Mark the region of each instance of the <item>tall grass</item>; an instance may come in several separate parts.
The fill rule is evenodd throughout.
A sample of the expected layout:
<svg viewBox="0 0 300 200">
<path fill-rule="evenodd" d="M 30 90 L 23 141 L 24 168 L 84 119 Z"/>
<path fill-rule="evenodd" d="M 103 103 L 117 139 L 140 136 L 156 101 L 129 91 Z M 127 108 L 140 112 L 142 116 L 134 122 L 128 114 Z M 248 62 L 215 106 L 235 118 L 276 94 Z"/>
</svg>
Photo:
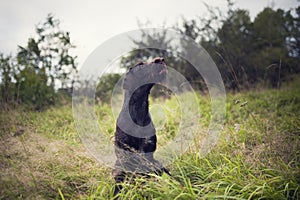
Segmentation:
<svg viewBox="0 0 300 200">
<path fill-rule="evenodd" d="M 300 87 L 299 82 L 294 82 L 279 89 L 256 90 L 235 94 L 228 94 L 226 107 L 227 111 L 225 125 L 217 144 L 209 154 L 204 157 L 199 152 L 200 141 L 195 140 L 195 146 L 189 150 L 168 167 L 172 174 L 172 178 L 165 174 L 161 177 L 153 175 L 149 178 L 138 177 L 133 180 L 122 183 L 124 188 L 119 195 L 120 199 L 268 199 L 300 199 L 300 164 Z M 114 182 L 109 168 L 100 164 L 86 152 L 78 137 L 73 121 L 71 105 L 60 106 L 41 112 L 28 112 L 21 109 L 1 113 L 0 118 L 1 129 L 0 180 L 0 199 L 111 199 L 114 188 Z M 165 101 L 151 100 L 151 105 L 158 104 L 167 108 L 164 112 L 165 119 L 162 118 L 154 122 L 162 128 L 157 131 L 158 135 L 159 145 L 163 145 L 176 135 L 176 131 L 180 123 L 180 114 L 179 105 L 175 97 Z M 108 104 L 96 108 L 102 130 L 109 135 L 114 135 L 115 120 Z M 208 96 L 202 96 L 198 94 L 198 105 L 203 113 L 199 121 L 205 129 L 209 125 L 210 115 L 210 101 Z M 152 110 L 153 117 L 163 114 L 158 107 Z"/>
</svg>

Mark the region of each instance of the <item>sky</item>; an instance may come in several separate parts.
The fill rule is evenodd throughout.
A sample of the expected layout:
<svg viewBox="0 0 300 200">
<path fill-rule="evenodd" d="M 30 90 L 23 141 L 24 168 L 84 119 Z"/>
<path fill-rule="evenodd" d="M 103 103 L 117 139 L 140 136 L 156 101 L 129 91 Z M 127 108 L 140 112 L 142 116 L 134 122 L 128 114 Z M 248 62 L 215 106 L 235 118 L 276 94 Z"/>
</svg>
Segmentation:
<svg viewBox="0 0 300 200">
<path fill-rule="evenodd" d="M 226 0 L 187 0 L 183 1 L 177 0 L 153 0 L 149 1 L 143 0 L 131 0 L 123 1 L 111 0 L 107 1 L 99 0 L 50 0 L 1 0 L 0 7 L 0 52 L 6 54 L 15 54 L 18 45 L 25 46 L 29 37 L 35 36 L 35 26 L 40 22 L 44 22 L 48 13 L 52 13 L 57 18 L 61 21 L 61 29 L 70 32 L 72 42 L 76 45 L 76 49 L 74 49 L 73 54 L 78 56 L 79 67 L 92 51 L 103 42 L 118 34 L 139 28 L 138 24 L 138 20 L 144 23 L 150 20 L 151 24 L 150 27 L 155 28 L 160 28 L 165 24 L 169 26 L 179 23 L 182 18 L 189 19 L 194 19 L 198 16 L 204 17 L 207 13 L 205 3 L 211 6 L 216 6 L 225 11 L 227 6 Z M 239 8 L 248 10 L 252 19 L 267 6 L 275 8 L 288 9 L 297 7 L 300 3 L 299 0 L 234 0 L 235 8 Z"/>
</svg>

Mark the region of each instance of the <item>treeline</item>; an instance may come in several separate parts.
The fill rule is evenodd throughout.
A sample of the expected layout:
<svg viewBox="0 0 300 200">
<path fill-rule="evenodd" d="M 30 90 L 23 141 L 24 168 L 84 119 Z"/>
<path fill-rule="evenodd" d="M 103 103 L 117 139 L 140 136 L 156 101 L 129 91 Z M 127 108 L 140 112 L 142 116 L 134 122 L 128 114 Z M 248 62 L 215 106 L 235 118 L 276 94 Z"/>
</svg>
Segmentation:
<svg viewBox="0 0 300 200">
<path fill-rule="evenodd" d="M 222 21 L 222 25 L 217 31 L 214 38 L 209 40 L 201 38 L 201 43 L 208 51 L 219 68 L 227 87 L 234 89 L 244 88 L 248 88 L 258 84 L 269 85 L 273 87 L 280 87 L 280 82 L 290 80 L 293 74 L 298 74 L 300 70 L 300 6 L 294 10 L 284 11 L 280 9 L 274 10 L 271 8 L 266 8 L 261 12 L 251 21 L 249 14 L 246 10 L 235 10 L 229 9 L 228 14 L 226 19 Z M 190 29 L 194 29 L 194 23 L 188 23 L 184 32 L 189 32 Z M 201 37 L 198 31 L 196 37 Z"/>
<path fill-rule="evenodd" d="M 208 15 L 190 20 L 184 20 L 172 27 L 181 33 L 190 37 L 207 50 L 219 69 L 227 89 L 236 90 L 241 90 L 259 86 L 270 87 L 279 87 L 283 81 L 289 81 L 300 72 L 300 6 L 287 11 L 280 9 L 275 10 L 267 7 L 252 20 L 247 10 L 235 9 L 233 4 L 229 0 L 227 12 L 221 12 L 220 9 L 207 6 Z M 70 33 L 60 30 L 59 21 L 49 14 L 46 21 L 36 26 L 36 36 L 29 39 L 26 46 L 19 46 L 16 56 L 5 56 L 0 53 L 0 99 L 1 107 L 23 104 L 35 109 L 40 109 L 58 103 L 60 94 L 67 91 L 71 92 L 73 85 L 76 80 L 76 56 L 71 56 L 70 49 L 75 48 L 70 39 Z M 200 75 L 191 64 L 174 52 L 179 52 L 171 44 L 170 38 L 169 39 L 165 32 L 151 35 L 145 34 L 141 41 L 134 41 L 138 48 L 121 58 L 121 67 L 127 68 L 142 60 L 146 60 L 158 56 L 166 57 L 167 64 L 183 74 L 195 90 L 205 90 L 205 83 Z M 120 74 L 108 74 L 99 80 L 96 95 L 100 101 L 109 102 L 111 93 L 115 84 L 120 79 Z M 167 50 L 143 48 L 158 43 Z M 186 45 L 183 41 L 182 46 Z M 160 95 L 159 91 L 155 94 Z M 184 54 L 189 52 L 180 52 Z"/>
<path fill-rule="evenodd" d="M 268 7 L 261 12 L 252 20 L 251 20 L 248 10 L 234 9 L 234 4 L 228 1 L 228 8 L 227 12 L 223 13 L 217 8 L 212 8 L 207 6 L 209 14 L 208 16 L 190 20 L 183 20 L 182 24 L 174 26 L 176 30 L 190 37 L 206 49 L 216 64 L 222 76 L 225 85 L 227 89 L 238 90 L 248 89 L 252 87 L 279 87 L 283 81 L 289 81 L 300 72 L 300 6 L 296 8 L 286 11 L 279 9 L 275 10 Z M 127 67 L 131 66 L 139 60 L 159 55 L 166 57 L 168 64 L 173 67 L 185 76 L 190 82 L 195 89 L 205 89 L 205 84 L 199 73 L 186 61 L 178 55 L 175 55 L 171 52 L 177 52 L 177 48 L 172 47 L 165 33 L 158 33 L 151 35 L 147 35 L 140 41 L 134 41 L 142 50 L 134 51 L 122 59 L 123 66 Z M 169 51 L 165 51 L 157 49 L 142 49 L 147 46 L 153 46 L 158 43 Z M 181 52 L 182 55 L 189 52 Z M 182 42 L 181 46 L 186 45 Z"/>
</svg>

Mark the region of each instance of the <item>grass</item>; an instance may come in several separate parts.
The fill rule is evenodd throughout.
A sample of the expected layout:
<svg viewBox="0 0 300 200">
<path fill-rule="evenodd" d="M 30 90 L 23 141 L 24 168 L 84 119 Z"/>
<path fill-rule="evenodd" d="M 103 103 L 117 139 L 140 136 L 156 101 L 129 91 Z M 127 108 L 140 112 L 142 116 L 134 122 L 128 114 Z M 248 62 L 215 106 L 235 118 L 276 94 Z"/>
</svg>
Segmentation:
<svg viewBox="0 0 300 200">
<path fill-rule="evenodd" d="M 226 113 L 226 123 L 216 146 L 204 157 L 199 154 L 199 142 L 195 141 L 195 147 L 189 150 L 168 167 L 174 177 L 164 175 L 160 177 L 154 175 L 150 178 L 138 177 L 134 181 L 124 183 L 124 190 L 118 195 L 123 199 L 269 199 L 300 199 L 300 83 L 296 81 L 283 86 L 279 89 L 269 89 L 248 91 L 236 94 L 227 94 Z M 87 153 L 78 136 L 74 125 L 71 106 L 65 105 L 58 107 L 54 107 L 42 112 L 29 112 L 21 108 L 0 113 L 1 138 L 0 152 L 0 199 L 112 199 L 114 184 L 109 168 L 100 164 Z M 175 97 L 164 101 L 160 100 L 150 101 L 153 106 L 152 114 L 155 122 L 160 128 L 157 132 L 160 146 L 164 145 L 169 139 L 174 137 L 180 123 L 180 114 L 179 105 Z M 98 121 L 104 131 L 109 135 L 113 135 L 115 123 L 109 106 L 104 105 L 97 108 Z M 203 114 L 199 120 L 204 128 L 208 126 L 210 118 L 210 108 L 209 97 L 198 95 L 198 103 Z M 166 109 L 163 113 L 165 117 L 158 118 L 162 115 L 160 104 Z"/>
</svg>

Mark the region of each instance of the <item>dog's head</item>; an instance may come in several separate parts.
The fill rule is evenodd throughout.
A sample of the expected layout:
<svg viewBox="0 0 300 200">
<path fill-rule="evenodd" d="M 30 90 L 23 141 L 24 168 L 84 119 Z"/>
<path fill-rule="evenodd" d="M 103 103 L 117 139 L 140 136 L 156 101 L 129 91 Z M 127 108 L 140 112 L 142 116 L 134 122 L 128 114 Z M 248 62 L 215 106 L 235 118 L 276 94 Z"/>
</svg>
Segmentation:
<svg viewBox="0 0 300 200">
<path fill-rule="evenodd" d="M 167 68 L 164 58 L 158 57 L 148 64 L 143 62 L 141 62 L 137 64 L 133 67 L 129 69 L 125 76 L 123 84 L 123 88 L 126 90 L 134 90 L 146 84 L 154 85 L 154 84 L 158 83 L 162 83 L 164 82 L 166 78 Z"/>
</svg>

